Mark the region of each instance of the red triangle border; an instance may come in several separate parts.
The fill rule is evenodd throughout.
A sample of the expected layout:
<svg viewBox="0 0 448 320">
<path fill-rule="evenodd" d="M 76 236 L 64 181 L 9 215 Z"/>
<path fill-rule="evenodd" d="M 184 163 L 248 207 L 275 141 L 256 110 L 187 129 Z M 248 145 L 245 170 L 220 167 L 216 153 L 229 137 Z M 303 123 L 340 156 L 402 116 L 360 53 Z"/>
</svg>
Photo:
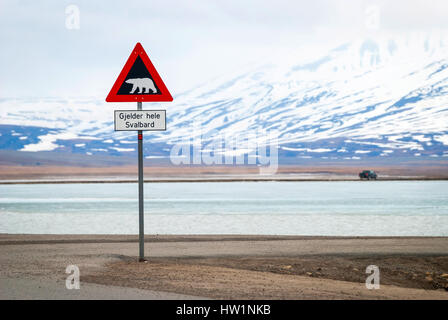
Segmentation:
<svg viewBox="0 0 448 320">
<path fill-rule="evenodd" d="M 140 43 L 137 43 L 123 68 L 109 93 L 106 98 L 106 102 L 167 102 L 174 101 L 170 93 L 148 56 Z M 137 95 L 117 95 L 117 93 L 120 88 L 138 56 L 140 57 L 151 75 L 161 94 L 153 95 L 135 94 Z"/>
</svg>

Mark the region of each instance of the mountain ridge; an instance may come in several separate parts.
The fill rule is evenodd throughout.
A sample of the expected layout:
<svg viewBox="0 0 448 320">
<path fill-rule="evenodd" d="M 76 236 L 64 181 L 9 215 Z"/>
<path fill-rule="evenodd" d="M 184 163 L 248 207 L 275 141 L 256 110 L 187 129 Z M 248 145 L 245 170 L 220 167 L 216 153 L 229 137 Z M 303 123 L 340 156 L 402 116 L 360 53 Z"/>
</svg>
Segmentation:
<svg viewBox="0 0 448 320">
<path fill-rule="evenodd" d="M 343 44 L 329 51 L 298 63 L 280 65 L 266 64 L 243 73 L 213 80 L 175 97 L 174 104 L 151 104 L 154 109 L 167 108 L 167 132 L 145 133 L 145 154 L 149 157 L 169 158 L 173 145 L 189 143 L 193 151 L 193 143 L 201 138 L 202 153 L 212 148 L 223 157 L 240 153 L 257 153 L 253 146 L 278 146 L 279 163 L 292 163 L 307 159 L 354 160 L 381 158 L 394 159 L 433 158 L 448 159 L 448 61 L 446 57 L 448 42 L 444 38 L 437 42 L 423 38 L 419 45 L 401 38 L 395 39 L 366 40 Z M 134 108 L 133 104 L 106 104 L 103 99 L 85 98 L 66 99 L 56 98 L 30 99 L 4 99 L 0 99 L 0 150 L 9 150 L 34 152 L 45 151 L 76 153 L 91 155 L 132 156 L 136 151 L 135 132 L 113 132 L 113 110 Z M 216 146 L 216 140 L 240 141 L 244 141 L 234 150 Z"/>
</svg>

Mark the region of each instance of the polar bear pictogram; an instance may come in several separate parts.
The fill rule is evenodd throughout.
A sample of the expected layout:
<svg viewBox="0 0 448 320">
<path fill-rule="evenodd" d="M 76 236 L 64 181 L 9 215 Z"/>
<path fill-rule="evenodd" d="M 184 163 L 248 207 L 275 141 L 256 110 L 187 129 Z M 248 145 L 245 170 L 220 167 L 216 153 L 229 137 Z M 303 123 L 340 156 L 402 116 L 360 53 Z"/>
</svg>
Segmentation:
<svg viewBox="0 0 448 320">
<path fill-rule="evenodd" d="M 133 85 L 132 90 L 131 88 L 130 94 L 134 94 L 137 88 L 139 89 L 138 94 L 145 93 L 150 93 L 149 89 L 150 91 L 151 89 L 152 93 L 157 93 L 157 90 L 152 79 L 148 78 L 136 78 L 132 79 L 129 79 L 125 81 L 126 83 L 131 84 Z"/>
</svg>

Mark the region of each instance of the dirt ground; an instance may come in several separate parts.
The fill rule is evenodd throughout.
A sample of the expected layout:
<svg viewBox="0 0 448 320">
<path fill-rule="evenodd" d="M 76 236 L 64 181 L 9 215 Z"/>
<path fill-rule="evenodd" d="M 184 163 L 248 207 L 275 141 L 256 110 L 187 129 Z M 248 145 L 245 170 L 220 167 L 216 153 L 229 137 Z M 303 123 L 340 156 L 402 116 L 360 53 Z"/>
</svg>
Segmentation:
<svg viewBox="0 0 448 320">
<path fill-rule="evenodd" d="M 26 281 L 55 281 L 55 286 L 62 286 L 66 276 L 65 267 L 69 264 L 79 265 L 82 283 L 100 285 L 107 291 L 108 286 L 116 290 L 118 297 L 122 291 L 116 288 L 133 288 L 146 290 L 155 294 L 162 292 L 186 296 L 219 299 L 448 299 L 448 238 L 405 237 L 383 238 L 241 236 L 147 236 L 145 246 L 148 262 L 137 262 L 138 245 L 135 236 L 101 235 L 94 236 L 8 235 L 0 235 L 0 276 L 11 288 L 2 288 L 2 296 L 7 298 L 9 290 L 17 296 Z M 367 265 L 377 265 L 380 270 L 380 290 L 368 290 L 365 285 Z M 95 294 L 89 293 L 88 298 L 97 295 L 100 289 L 95 287 Z M 123 299 L 128 294 L 123 290 Z M 39 299 L 39 290 L 35 293 Z"/>
</svg>

